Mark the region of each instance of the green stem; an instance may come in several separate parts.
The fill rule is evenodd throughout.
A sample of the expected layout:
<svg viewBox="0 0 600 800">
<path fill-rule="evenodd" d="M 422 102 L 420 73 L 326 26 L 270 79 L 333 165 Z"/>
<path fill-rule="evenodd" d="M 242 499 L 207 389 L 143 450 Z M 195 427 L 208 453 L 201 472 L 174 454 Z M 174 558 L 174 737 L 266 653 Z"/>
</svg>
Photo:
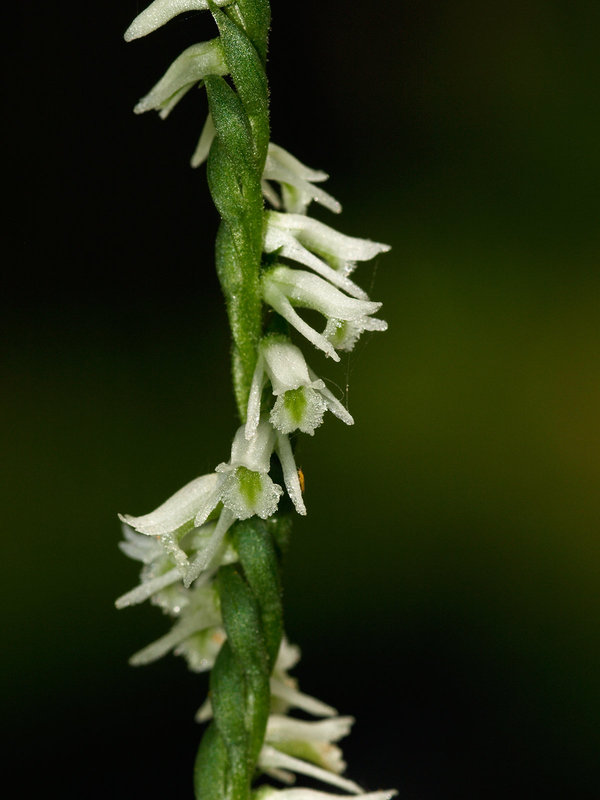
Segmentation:
<svg viewBox="0 0 600 800">
<path fill-rule="evenodd" d="M 270 20 L 269 7 L 267 0 L 241 0 L 229 10 L 229 16 L 211 4 L 211 10 L 219 29 L 224 55 L 234 88 L 222 77 L 210 76 L 206 81 L 208 100 L 217 135 L 208 160 L 208 178 L 211 194 L 222 219 L 216 246 L 216 267 L 225 298 L 232 334 L 232 373 L 235 397 L 240 419 L 245 421 L 248 396 L 257 357 L 257 349 L 262 331 L 262 302 L 259 279 L 262 255 L 262 234 L 264 210 L 261 183 L 269 140 L 268 89 L 265 67 L 268 28 Z"/>
<path fill-rule="evenodd" d="M 252 780 L 264 738 L 270 707 L 270 693 L 269 680 L 281 643 L 283 628 L 278 550 L 276 540 L 287 533 L 287 521 L 272 520 L 268 523 L 253 518 L 236 524 L 233 532 L 233 540 L 240 558 L 240 563 L 221 567 L 217 577 L 217 586 L 227 638 L 220 651 L 211 673 L 210 688 L 214 719 L 202 739 L 195 764 L 195 790 L 197 800 L 249 800 Z"/>
</svg>

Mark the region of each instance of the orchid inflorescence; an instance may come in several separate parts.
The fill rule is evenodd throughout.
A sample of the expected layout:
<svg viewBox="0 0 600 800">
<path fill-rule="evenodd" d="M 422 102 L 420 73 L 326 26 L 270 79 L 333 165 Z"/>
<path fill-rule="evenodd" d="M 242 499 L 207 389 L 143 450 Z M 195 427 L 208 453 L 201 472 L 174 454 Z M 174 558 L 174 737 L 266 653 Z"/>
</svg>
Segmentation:
<svg viewBox="0 0 600 800">
<path fill-rule="evenodd" d="M 353 718 L 339 716 L 333 708 L 301 692 L 288 672 L 299 660 L 299 650 L 284 639 L 278 569 L 289 531 L 289 514 L 278 507 L 285 492 L 297 514 L 307 514 L 291 436 L 300 432 L 313 435 L 328 411 L 349 426 L 355 420 L 307 363 L 300 347 L 292 339 L 294 330 L 335 362 L 340 360 L 339 351 L 350 351 L 364 331 L 385 331 L 387 324 L 375 316 L 380 307 L 350 277 L 357 264 L 390 249 L 386 245 L 345 235 L 306 214 L 312 200 L 337 214 L 342 206 L 319 186 L 328 174 L 310 168 L 270 140 L 265 65 L 270 12 L 268 0 L 156 0 L 135 19 L 124 36 L 129 41 L 152 32 L 182 12 L 210 9 L 220 36 L 187 48 L 135 108 L 136 114 L 155 109 L 164 119 L 195 85 L 207 88 L 208 115 L 190 163 L 195 167 L 207 161 L 208 185 L 222 220 L 217 238 L 216 265 L 226 301 L 232 334 L 233 384 L 241 423 L 234 436 L 229 460 L 216 465 L 213 472 L 194 479 L 153 511 L 142 516 L 120 515 L 123 525 L 122 552 L 143 564 L 139 585 L 116 600 L 120 609 L 149 599 L 175 621 L 170 632 L 132 656 L 131 664 L 147 664 L 171 651 L 185 658 L 191 671 L 211 671 L 210 696 L 198 711 L 197 721 L 210 723 L 199 748 L 195 772 L 195 796 L 204 800 L 246 799 L 315 800 L 333 796 L 313 789 L 255 786 L 256 775 L 265 775 L 289 785 L 302 774 L 369 800 L 391 798 L 393 791 L 364 793 L 356 783 L 342 776 L 345 765 L 337 741 L 349 732 Z M 322 331 L 309 324 L 297 309 L 316 311 L 325 319 Z M 318 719 L 293 718 L 292 708 Z"/>
</svg>

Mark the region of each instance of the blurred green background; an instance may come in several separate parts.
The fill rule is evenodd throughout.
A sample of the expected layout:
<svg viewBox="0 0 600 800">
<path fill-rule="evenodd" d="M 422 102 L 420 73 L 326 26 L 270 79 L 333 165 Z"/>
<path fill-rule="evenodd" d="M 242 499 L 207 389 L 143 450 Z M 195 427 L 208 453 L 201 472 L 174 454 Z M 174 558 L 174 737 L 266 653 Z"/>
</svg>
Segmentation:
<svg viewBox="0 0 600 800">
<path fill-rule="evenodd" d="M 334 419 L 298 446 L 310 516 L 297 522 L 284 575 L 288 635 L 302 646 L 301 686 L 359 720 L 345 746 L 350 776 L 372 789 L 397 785 L 401 798 L 600 797 L 599 557 L 600 377 L 598 363 L 600 118 L 598 113 L 600 8 L 597 2 L 388 2 L 368 5 L 310 0 L 295 6 L 274 2 L 270 60 L 273 138 L 310 165 L 331 171 L 328 189 L 345 204 L 341 219 L 314 212 L 344 232 L 392 243 L 392 253 L 358 269 L 357 278 L 383 306 L 390 332 L 367 337 L 339 367 L 311 358 L 346 398 L 357 425 L 348 430 Z M 140 670 L 127 666 L 128 655 L 165 631 L 167 622 L 154 607 L 115 612 L 112 601 L 136 582 L 138 568 L 119 553 L 116 512 L 146 513 L 185 482 L 225 459 L 236 422 L 229 384 L 227 323 L 211 259 L 217 219 L 209 201 L 204 172 L 187 168 L 206 108 L 202 94 L 192 94 L 167 121 L 131 115 L 131 107 L 186 45 L 214 35 L 208 15 L 185 15 L 148 39 L 125 46 L 120 34 L 145 3 L 21 7 L 6 45 L 5 186 L 10 201 L 2 308 L 3 534 L 4 646 L 1 670 L 10 763 L 19 776 L 19 797 L 58 792 L 61 797 L 191 797 L 191 766 L 200 733 L 192 718 L 207 685 L 173 657 Z"/>
</svg>

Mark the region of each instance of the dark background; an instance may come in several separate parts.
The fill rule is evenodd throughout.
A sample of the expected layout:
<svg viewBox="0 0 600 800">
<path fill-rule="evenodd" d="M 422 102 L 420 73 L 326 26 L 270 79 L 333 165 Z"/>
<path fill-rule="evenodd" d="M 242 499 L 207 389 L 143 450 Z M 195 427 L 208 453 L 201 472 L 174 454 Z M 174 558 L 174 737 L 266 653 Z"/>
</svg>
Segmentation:
<svg viewBox="0 0 600 800">
<path fill-rule="evenodd" d="M 302 687 L 359 720 L 345 746 L 350 775 L 370 789 L 397 786 L 403 799 L 596 798 L 600 795 L 599 565 L 600 387 L 598 360 L 600 122 L 598 113 L 600 5 L 595 1 L 349 3 L 274 3 L 269 67 L 273 140 L 332 176 L 327 188 L 345 204 L 341 219 L 314 212 L 344 232 L 391 243 L 393 252 L 359 268 L 357 278 L 383 305 L 390 332 L 368 337 L 338 366 L 311 359 L 346 395 L 357 424 L 349 430 L 333 419 L 299 446 L 310 516 L 297 522 L 285 572 L 287 629 L 305 654 L 298 670 Z M 155 116 L 134 117 L 130 110 L 184 47 L 215 34 L 208 14 L 186 14 L 144 40 L 125 45 L 120 35 L 144 2 L 19 4 L 18 19 L 4 29 L 5 243 L 2 302 L 2 416 L 3 712 L 20 797 L 56 793 L 63 798 L 191 797 L 191 766 L 201 731 L 192 720 L 207 684 L 172 656 L 146 668 L 129 668 L 127 656 L 165 631 L 167 622 L 152 606 L 116 612 L 112 600 L 136 583 L 137 565 L 119 554 L 116 512 L 145 513 L 186 482 L 226 458 L 236 422 L 229 381 L 227 326 L 211 256 L 217 221 L 205 184 L 205 172 L 187 167 L 205 114 L 205 97 L 193 91 L 164 124 Z"/>
</svg>

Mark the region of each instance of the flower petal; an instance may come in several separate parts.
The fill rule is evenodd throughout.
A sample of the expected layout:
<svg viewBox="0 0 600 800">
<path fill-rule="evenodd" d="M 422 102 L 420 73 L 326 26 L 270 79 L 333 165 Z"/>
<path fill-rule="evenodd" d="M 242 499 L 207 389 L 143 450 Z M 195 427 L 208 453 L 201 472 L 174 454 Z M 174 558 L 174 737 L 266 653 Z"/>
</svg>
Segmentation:
<svg viewBox="0 0 600 800">
<path fill-rule="evenodd" d="M 139 114 L 151 110 L 159 110 L 162 118 L 166 118 L 172 109 L 191 88 L 197 83 L 210 75 L 224 75 L 228 72 L 219 38 L 193 45 L 182 52 L 170 66 L 164 75 L 155 85 L 148 94 L 141 99 L 134 108 L 134 113 Z"/>
<path fill-rule="evenodd" d="M 138 532 L 148 535 L 161 535 L 175 531 L 192 521 L 201 507 L 214 490 L 221 477 L 214 472 L 194 479 L 153 511 L 137 518 L 127 514 L 119 514 L 119 518 Z"/>
<path fill-rule="evenodd" d="M 270 281 L 267 274 L 263 280 L 263 298 L 267 304 L 272 306 L 272 308 L 290 324 L 294 327 L 316 347 L 321 350 L 335 361 L 339 362 L 340 358 L 335 351 L 335 349 L 327 339 L 316 331 L 302 319 L 294 309 L 290 301 L 274 282 Z"/>
<path fill-rule="evenodd" d="M 288 436 L 280 433 L 277 433 L 277 451 L 282 467 L 285 482 L 288 494 L 294 505 L 297 512 L 302 515 L 306 515 L 306 508 L 302 497 L 302 493 L 296 465 L 290 442 Z"/>
<path fill-rule="evenodd" d="M 190 163 L 193 168 L 200 166 L 208 157 L 211 146 L 216 134 L 214 123 L 210 112 L 207 117 L 198 142 Z"/>
<path fill-rule="evenodd" d="M 211 563 L 218 552 L 224 537 L 228 530 L 235 520 L 235 515 L 231 513 L 228 509 L 224 508 L 221 512 L 218 522 L 211 537 L 203 549 L 199 551 L 190 563 L 184 576 L 184 586 L 187 588 L 206 570 L 210 567 Z"/>
<path fill-rule="evenodd" d="M 182 13 L 195 10 L 208 10 L 208 0 L 155 0 L 149 6 L 136 17 L 124 34 L 125 41 L 131 41 L 149 34 L 168 22 L 176 16 Z M 234 0 L 213 0 L 217 6 L 224 6 L 230 4 Z"/>
<path fill-rule="evenodd" d="M 136 587 L 120 597 L 115 602 L 116 609 L 120 609 L 141 603 L 159 591 L 178 582 L 181 578 L 181 573 L 178 568 L 174 568 L 167 572 L 150 580 L 146 580 Z"/>
<path fill-rule="evenodd" d="M 336 709 L 311 696 L 307 695 L 288 685 L 278 678 L 271 678 L 271 693 L 276 696 L 288 704 L 290 708 L 295 708 L 300 709 L 314 716 L 333 716 L 338 714 Z"/>
</svg>

